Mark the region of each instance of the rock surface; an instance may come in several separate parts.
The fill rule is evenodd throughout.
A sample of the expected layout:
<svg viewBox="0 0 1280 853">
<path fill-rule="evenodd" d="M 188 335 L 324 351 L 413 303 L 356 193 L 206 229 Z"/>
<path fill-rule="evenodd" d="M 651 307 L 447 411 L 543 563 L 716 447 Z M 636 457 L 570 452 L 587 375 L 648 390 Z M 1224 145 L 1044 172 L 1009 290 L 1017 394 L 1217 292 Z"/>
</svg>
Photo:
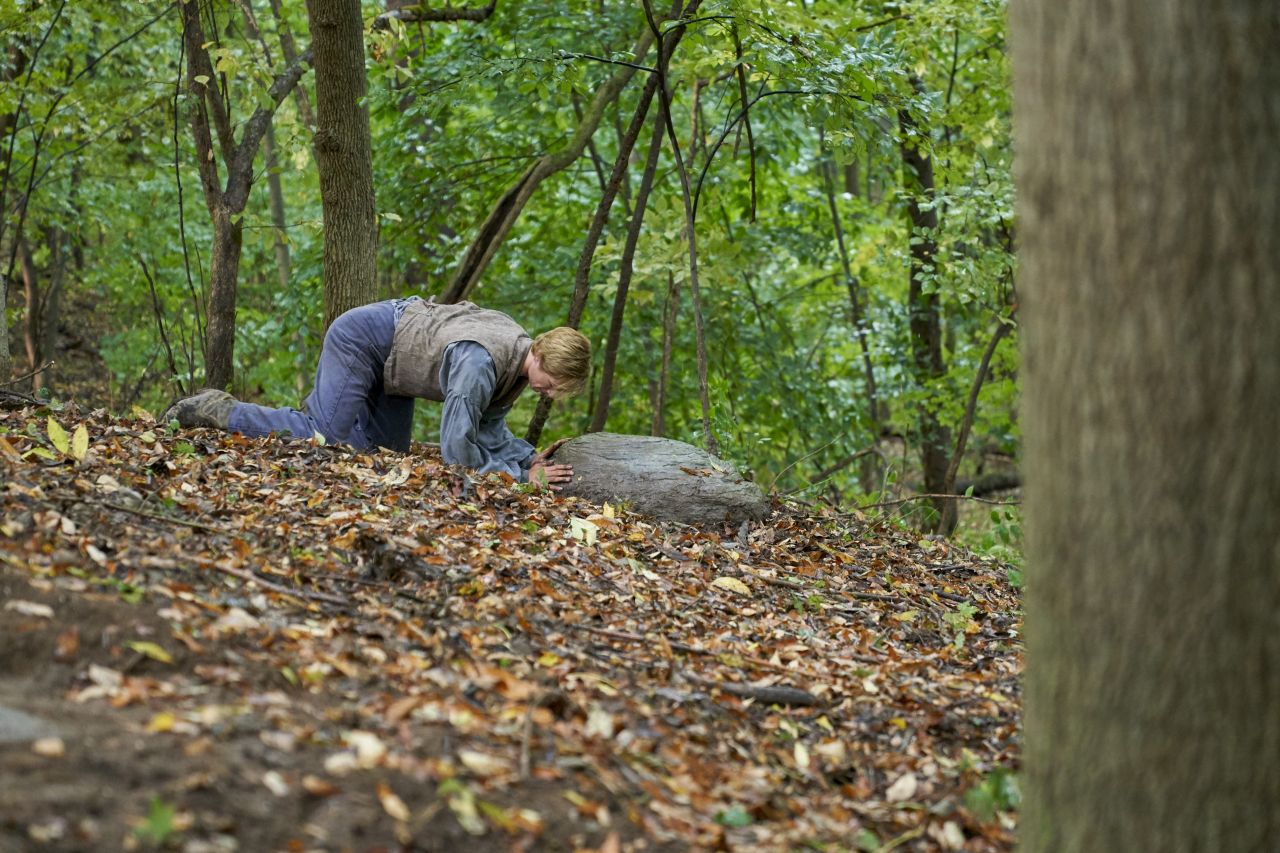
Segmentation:
<svg viewBox="0 0 1280 853">
<path fill-rule="evenodd" d="M 55 734 L 57 730 L 51 724 L 17 709 L 0 705 L 0 743 L 20 743 L 34 740 Z"/>
<path fill-rule="evenodd" d="M 563 494 L 578 496 L 597 503 L 622 502 L 634 511 L 665 520 L 704 525 L 764 519 L 771 505 L 757 485 L 740 477 L 731 465 L 688 443 L 657 437 L 594 432 L 566 442 L 554 455 L 554 461 L 573 465 L 574 481 L 564 487 Z"/>
</svg>

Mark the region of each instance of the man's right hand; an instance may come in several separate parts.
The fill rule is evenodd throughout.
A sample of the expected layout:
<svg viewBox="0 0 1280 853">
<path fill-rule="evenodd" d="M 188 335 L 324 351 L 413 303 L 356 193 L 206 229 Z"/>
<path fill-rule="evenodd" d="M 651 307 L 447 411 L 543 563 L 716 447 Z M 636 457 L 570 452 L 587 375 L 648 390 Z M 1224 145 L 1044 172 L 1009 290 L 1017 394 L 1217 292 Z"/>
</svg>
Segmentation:
<svg viewBox="0 0 1280 853">
<path fill-rule="evenodd" d="M 529 468 L 528 481 L 560 492 L 564 488 L 555 484 L 559 483 L 566 483 L 572 481 L 573 475 L 572 466 L 565 464 L 555 464 L 542 461 L 537 461 Z"/>
</svg>

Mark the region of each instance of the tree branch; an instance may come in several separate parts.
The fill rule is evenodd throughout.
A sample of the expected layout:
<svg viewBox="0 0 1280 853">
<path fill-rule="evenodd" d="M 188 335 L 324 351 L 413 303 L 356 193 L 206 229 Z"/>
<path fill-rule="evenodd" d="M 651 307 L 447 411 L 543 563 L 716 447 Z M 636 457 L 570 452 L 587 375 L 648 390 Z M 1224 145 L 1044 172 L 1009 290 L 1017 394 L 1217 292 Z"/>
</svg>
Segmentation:
<svg viewBox="0 0 1280 853">
<path fill-rule="evenodd" d="M 494 13 L 498 0 L 492 0 L 486 7 L 467 7 L 457 8 L 447 5 L 442 9 L 431 8 L 420 5 L 408 6 L 382 13 L 375 17 L 372 25 L 375 30 L 388 28 L 391 19 L 405 23 L 426 22 L 484 21 Z"/>
<path fill-rule="evenodd" d="M 276 109 L 296 86 L 311 64 L 312 52 L 309 48 L 276 77 L 268 91 L 271 102 L 270 106 L 259 106 L 244 127 L 242 139 L 236 149 L 234 159 L 229 165 L 228 185 L 225 203 L 234 210 L 241 210 L 247 201 L 247 196 L 252 183 L 252 164 L 259 145 Z"/>
</svg>

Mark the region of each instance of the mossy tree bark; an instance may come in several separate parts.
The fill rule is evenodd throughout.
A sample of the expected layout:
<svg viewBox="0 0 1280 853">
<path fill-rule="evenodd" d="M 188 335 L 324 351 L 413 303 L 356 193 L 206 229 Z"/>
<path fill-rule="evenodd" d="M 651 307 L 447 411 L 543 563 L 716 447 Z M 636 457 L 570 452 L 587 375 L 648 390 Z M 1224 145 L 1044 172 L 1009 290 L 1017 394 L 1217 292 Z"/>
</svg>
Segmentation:
<svg viewBox="0 0 1280 853">
<path fill-rule="evenodd" d="M 307 0 L 316 78 L 316 120 L 315 151 L 320 182 L 324 236 L 323 270 L 325 297 L 325 327 L 345 311 L 372 302 L 377 296 L 376 270 L 377 226 L 372 170 L 371 135 L 368 110 L 360 103 L 368 91 L 360 0 Z"/>
<path fill-rule="evenodd" d="M 1025 803 L 1020 832 L 1023 851 L 1264 851 L 1280 836 L 1280 523 L 1280 201 L 1280 62 L 1280 10 L 1272 0 L 1209 4 L 1193 0 L 1084 0 L 1071 4 L 1025 1 L 1012 6 L 1025 366 L 1026 499 L 1028 558 Z"/>
</svg>

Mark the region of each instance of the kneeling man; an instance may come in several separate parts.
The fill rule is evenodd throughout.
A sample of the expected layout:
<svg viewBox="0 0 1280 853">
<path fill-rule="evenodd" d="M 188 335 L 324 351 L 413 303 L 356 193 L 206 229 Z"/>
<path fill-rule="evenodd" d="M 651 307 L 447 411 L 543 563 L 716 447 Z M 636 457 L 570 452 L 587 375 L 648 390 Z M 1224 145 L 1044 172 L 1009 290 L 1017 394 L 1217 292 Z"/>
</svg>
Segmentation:
<svg viewBox="0 0 1280 853">
<path fill-rule="evenodd" d="M 381 447 L 407 452 L 416 397 L 444 403 L 439 438 L 445 463 L 462 465 L 481 473 L 502 470 L 518 480 L 551 483 L 568 482 L 573 476 L 571 467 L 546 462 L 552 447 L 542 454 L 510 432 L 504 418 L 525 386 L 557 399 L 581 393 L 590 371 L 590 343 L 579 331 L 566 327 L 555 328 L 533 339 L 507 315 L 466 302 L 443 306 L 414 297 L 370 304 L 348 311 L 335 320 L 326 333 L 313 389 L 301 409 L 269 408 L 239 401 L 221 390 L 206 390 L 175 402 L 160 418 L 165 422 L 175 418 L 183 427 L 217 427 L 255 437 L 278 433 L 308 438 L 318 433 L 329 443 L 340 442 L 361 449 Z"/>
</svg>

